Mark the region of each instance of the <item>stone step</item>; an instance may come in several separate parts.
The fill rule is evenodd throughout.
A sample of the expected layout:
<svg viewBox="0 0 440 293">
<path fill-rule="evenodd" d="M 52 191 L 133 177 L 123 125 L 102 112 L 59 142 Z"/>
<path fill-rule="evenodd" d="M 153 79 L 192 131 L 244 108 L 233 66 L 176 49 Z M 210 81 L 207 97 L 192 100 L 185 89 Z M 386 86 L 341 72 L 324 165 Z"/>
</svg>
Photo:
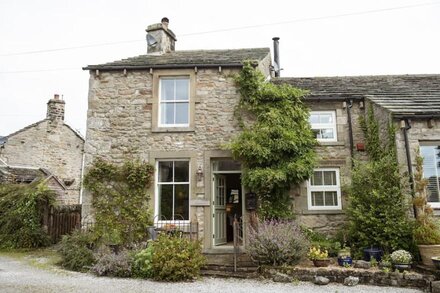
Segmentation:
<svg viewBox="0 0 440 293">
<path fill-rule="evenodd" d="M 258 274 L 257 272 L 247 272 L 239 271 L 235 272 L 227 271 L 207 270 L 201 270 L 201 275 L 207 277 L 213 277 L 232 278 L 242 278 L 240 279 L 249 278 L 255 278 L 259 275 Z"/>
<path fill-rule="evenodd" d="M 212 265 L 207 264 L 201 269 L 205 270 L 214 271 L 231 272 L 234 272 L 234 266 L 226 265 Z M 256 272 L 258 271 L 258 267 L 256 266 L 241 266 L 237 265 L 236 270 L 236 271 L 241 272 Z"/>
<path fill-rule="evenodd" d="M 234 264 L 234 254 L 205 254 L 206 259 L 206 263 L 210 265 L 228 265 L 233 266 Z M 237 255 L 237 266 L 256 266 L 256 265 L 249 256 L 250 255 L 244 254 L 241 254 Z"/>
</svg>

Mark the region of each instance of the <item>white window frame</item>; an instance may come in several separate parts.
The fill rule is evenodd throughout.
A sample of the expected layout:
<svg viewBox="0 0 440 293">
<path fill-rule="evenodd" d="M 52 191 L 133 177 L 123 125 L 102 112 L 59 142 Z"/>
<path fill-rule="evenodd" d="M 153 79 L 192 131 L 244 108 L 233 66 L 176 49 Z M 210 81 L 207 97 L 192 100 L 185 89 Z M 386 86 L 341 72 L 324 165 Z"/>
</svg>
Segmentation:
<svg viewBox="0 0 440 293">
<path fill-rule="evenodd" d="M 307 194 L 308 210 L 342 210 L 341 196 L 340 177 L 340 173 L 339 168 L 317 168 L 313 171 L 334 171 L 336 178 L 336 185 L 311 185 L 311 179 L 307 180 Z M 336 191 L 338 204 L 337 206 L 312 206 L 312 192 L 316 192 L 319 191 Z"/>
<path fill-rule="evenodd" d="M 329 139 L 327 138 L 315 138 L 320 142 L 336 142 L 337 140 L 337 131 L 336 116 L 336 112 L 334 111 L 310 111 L 310 116 L 314 114 L 315 115 L 326 115 L 330 114 L 332 117 L 333 123 L 311 123 L 311 120 L 310 123 L 312 130 L 327 129 L 332 129 L 334 134 L 334 137 Z"/>
<path fill-rule="evenodd" d="M 431 207 L 436 209 L 440 209 L 440 202 L 428 202 L 428 203 Z M 422 147 L 437 147 L 437 146 L 429 144 L 423 144 L 423 143 L 419 146 Z M 437 181 L 437 189 L 439 194 L 438 195 L 440 198 L 440 186 L 438 180 Z M 435 169 L 436 171 L 436 176 L 439 177 L 440 177 L 439 171 L 437 167 L 437 165 Z M 437 160 L 437 158 L 435 162 L 436 164 L 440 163 L 440 160 Z M 427 179 L 429 179 L 425 177 L 425 174 L 423 174 L 423 178 Z M 437 144 L 440 145 L 440 142 Z"/>
<path fill-rule="evenodd" d="M 176 223 L 189 223 L 191 215 L 190 212 L 191 202 L 190 204 L 191 198 L 191 159 L 184 159 L 180 158 L 178 159 L 156 159 L 155 185 L 155 190 L 154 195 L 155 193 L 154 222 L 161 224 Z M 189 191 L 188 198 L 188 220 L 178 220 L 172 219 L 163 220 L 159 218 L 159 206 L 160 202 L 159 193 L 159 185 L 174 185 L 176 184 L 188 184 Z M 159 162 L 165 162 L 170 161 L 174 162 L 179 161 L 183 161 L 188 162 L 188 182 L 159 182 Z M 173 218 L 174 216 L 174 206 L 175 196 L 173 193 Z M 173 167 L 174 169 L 174 164 Z"/>
<path fill-rule="evenodd" d="M 191 97 L 191 77 L 186 75 L 176 76 L 163 76 L 159 78 L 159 89 L 158 94 L 159 98 L 158 107 L 158 123 L 159 127 L 189 127 L 191 116 L 190 118 L 191 105 L 190 101 Z M 173 100 L 162 100 L 162 81 L 165 80 L 178 80 L 176 79 L 187 80 L 188 84 L 188 100 L 181 100 L 177 99 Z M 179 124 L 175 123 L 171 124 L 162 123 L 162 112 L 161 108 L 162 104 L 168 104 L 172 104 L 185 103 L 188 105 L 187 120 L 189 122 Z M 176 110 L 174 113 L 174 120 L 176 115 Z M 174 87 L 174 92 L 176 95 L 176 90 Z"/>
</svg>

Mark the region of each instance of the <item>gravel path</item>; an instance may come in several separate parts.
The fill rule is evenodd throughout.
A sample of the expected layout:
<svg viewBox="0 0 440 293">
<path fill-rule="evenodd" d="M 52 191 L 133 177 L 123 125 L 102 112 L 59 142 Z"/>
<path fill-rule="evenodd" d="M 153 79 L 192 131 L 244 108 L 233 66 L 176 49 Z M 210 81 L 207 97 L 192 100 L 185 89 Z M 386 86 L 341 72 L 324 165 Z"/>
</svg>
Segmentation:
<svg viewBox="0 0 440 293">
<path fill-rule="evenodd" d="M 182 292 L 241 292 L 245 293 L 264 292 L 272 293 L 295 292 L 311 292 L 315 293 L 326 292 L 400 292 L 404 293 L 417 292 L 422 292 L 418 290 L 398 288 L 369 286 L 361 285 L 354 287 L 347 287 L 337 284 L 331 284 L 323 287 L 308 283 L 303 282 L 287 284 L 277 283 L 266 281 L 230 279 L 204 278 L 196 282 L 180 283 L 165 283 L 133 279 L 99 278 L 89 274 L 72 272 L 59 269 L 43 270 L 30 265 L 24 261 L 13 259 L 8 257 L 0 256 L 0 292 L 91 292 L 95 293 L 106 292 L 171 292 L 175 293 Z"/>
</svg>

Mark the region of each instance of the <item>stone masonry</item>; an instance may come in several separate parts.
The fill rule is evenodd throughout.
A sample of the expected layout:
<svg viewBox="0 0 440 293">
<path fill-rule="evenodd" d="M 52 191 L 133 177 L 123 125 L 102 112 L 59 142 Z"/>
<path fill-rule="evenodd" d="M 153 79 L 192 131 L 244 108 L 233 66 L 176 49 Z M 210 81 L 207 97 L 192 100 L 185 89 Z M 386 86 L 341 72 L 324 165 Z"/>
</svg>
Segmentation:
<svg viewBox="0 0 440 293">
<path fill-rule="evenodd" d="M 81 174 L 84 140 L 77 132 L 64 123 L 64 108 L 65 102 L 55 95 L 55 98 L 50 100 L 48 104 L 47 118 L 35 123 L 7 136 L 7 140 L 0 149 L 0 158 L 4 160 L 8 165 L 15 166 L 27 166 L 46 169 L 57 177 L 66 185 L 67 189 L 66 195 L 57 199 L 59 203 L 66 204 L 79 204 Z"/>
</svg>

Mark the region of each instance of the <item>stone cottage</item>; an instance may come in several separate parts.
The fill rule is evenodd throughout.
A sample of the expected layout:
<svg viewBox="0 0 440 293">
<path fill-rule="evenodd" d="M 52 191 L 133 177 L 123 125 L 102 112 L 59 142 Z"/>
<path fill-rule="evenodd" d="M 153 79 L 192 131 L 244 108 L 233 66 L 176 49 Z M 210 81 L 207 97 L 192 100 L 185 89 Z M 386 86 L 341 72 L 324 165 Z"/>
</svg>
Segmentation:
<svg viewBox="0 0 440 293">
<path fill-rule="evenodd" d="M 3 178 L 9 177 L 8 181 L 29 183 L 37 178 L 49 179 L 50 185 L 56 189 L 58 203 L 67 205 L 80 203 L 80 194 L 82 167 L 84 144 L 84 140 L 80 134 L 64 123 L 65 100 L 60 99 L 59 95 L 54 95 L 54 98 L 49 100 L 47 104 L 47 113 L 46 118 L 30 125 L 3 138 L 0 144 L 0 168 L 4 174 Z"/>
<path fill-rule="evenodd" d="M 168 19 L 164 18 L 161 23 L 147 27 L 147 54 L 104 64 L 90 65 L 84 68 L 90 72 L 89 102 L 85 154 L 86 169 L 97 156 L 118 164 L 130 155 L 150 162 L 156 168 L 155 181 L 151 191 L 155 222 L 170 221 L 181 223 L 197 221 L 205 252 L 227 251 L 232 246 L 232 221 L 235 217 L 247 220 L 249 204 L 246 191 L 241 182 L 241 166 L 222 146 L 241 131 L 233 114 L 240 97 L 231 75 L 240 72 L 243 60 L 253 60 L 260 71 L 271 81 L 277 83 L 286 83 L 311 91 L 305 100 L 311 109 L 310 122 L 319 143 L 317 150 L 320 160 L 312 179 L 298 187 L 292 188 L 291 194 L 298 221 L 308 226 L 324 232 L 334 233 L 342 224 L 345 218 L 346 197 L 342 188 L 349 183 L 353 158 L 365 158 L 363 137 L 359 124 L 359 117 L 365 114 L 366 103 L 372 103 L 378 108 L 377 115 L 394 119 L 400 124 L 400 117 L 386 102 L 398 104 L 396 97 L 406 97 L 409 104 L 412 97 L 418 97 L 417 88 L 432 86 L 432 93 L 438 84 L 439 76 L 383 76 L 308 78 L 274 78 L 273 70 L 279 68 L 279 61 L 272 66 L 269 48 L 175 51 L 176 36 L 168 27 Z M 91 194 L 85 192 L 83 199 L 83 216 L 88 217 L 92 213 L 90 207 Z M 399 142 L 399 159 L 404 146 Z M 410 141 L 419 141 L 419 136 L 412 136 Z M 401 140 L 400 133 L 396 139 Z"/>
</svg>

